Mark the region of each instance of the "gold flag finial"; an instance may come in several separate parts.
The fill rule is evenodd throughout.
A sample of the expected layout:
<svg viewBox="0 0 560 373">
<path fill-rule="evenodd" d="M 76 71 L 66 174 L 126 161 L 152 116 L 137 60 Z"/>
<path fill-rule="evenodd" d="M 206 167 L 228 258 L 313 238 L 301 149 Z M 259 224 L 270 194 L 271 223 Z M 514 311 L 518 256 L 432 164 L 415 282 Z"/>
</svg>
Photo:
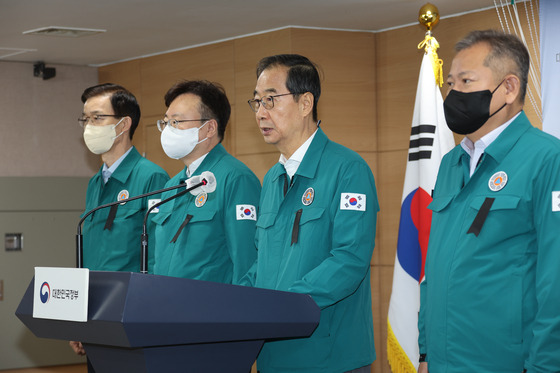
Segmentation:
<svg viewBox="0 0 560 373">
<path fill-rule="evenodd" d="M 434 5 L 430 3 L 426 3 L 425 5 L 420 8 L 419 12 L 418 21 L 426 27 L 427 31 L 431 31 L 432 27 L 438 23 L 440 18 L 438 8 Z"/>
<path fill-rule="evenodd" d="M 424 40 L 418 45 L 418 49 L 424 48 L 426 54 L 430 55 L 432 62 L 436 83 L 440 88 L 443 84 L 443 72 L 442 68 L 443 62 L 438 56 L 437 51 L 439 44 L 436 39 L 432 35 L 432 27 L 436 25 L 439 21 L 439 12 L 436 6 L 430 3 L 427 3 L 420 8 L 418 19 L 420 23 L 425 26 L 427 31 Z"/>
</svg>

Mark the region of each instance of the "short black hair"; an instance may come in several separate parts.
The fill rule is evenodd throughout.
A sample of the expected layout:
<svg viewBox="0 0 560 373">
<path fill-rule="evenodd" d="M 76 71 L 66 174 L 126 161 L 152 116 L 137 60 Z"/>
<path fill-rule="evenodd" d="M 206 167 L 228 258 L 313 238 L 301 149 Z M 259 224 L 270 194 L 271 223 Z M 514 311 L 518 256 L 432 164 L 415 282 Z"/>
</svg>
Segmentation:
<svg viewBox="0 0 560 373">
<path fill-rule="evenodd" d="M 119 85 L 111 83 L 105 83 L 86 88 L 81 97 L 81 101 L 85 104 L 86 101 L 91 98 L 103 95 L 111 95 L 110 100 L 115 115 L 119 117 L 123 117 L 127 116 L 131 118 L 132 123 L 129 134 L 131 140 L 135 131 L 138 126 L 140 120 L 141 114 L 140 108 L 136 98 L 130 91 Z"/>
<path fill-rule="evenodd" d="M 231 107 L 224 89 L 220 84 L 207 81 L 208 80 L 185 80 L 177 83 L 169 89 L 164 98 L 166 107 L 169 107 L 176 98 L 181 95 L 190 93 L 200 97 L 201 104 L 199 108 L 199 112 L 202 118 L 208 118 L 216 120 L 218 127 L 218 135 L 220 142 L 224 139 L 225 132 L 231 113 Z"/>
<path fill-rule="evenodd" d="M 257 66 L 256 73 L 258 78 L 264 70 L 273 67 L 284 66 L 288 68 L 288 72 L 286 82 L 286 87 L 291 94 L 292 92 L 295 101 L 299 100 L 299 95 L 308 92 L 312 94 L 314 98 L 313 107 L 313 120 L 317 122 L 318 116 L 317 111 L 319 98 L 321 94 L 321 89 L 320 78 L 317 65 L 309 60 L 308 58 L 297 54 L 282 54 L 262 58 Z"/>
<path fill-rule="evenodd" d="M 492 49 L 484 61 L 484 65 L 490 68 L 496 76 L 497 80 L 502 79 L 504 75 L 511 74 L 517 76 L 520 80 L 520 92 L 519 99 L 522 104 L 525 98 L 528 81 L 528 74 L 530 63 L 530 57 L 526 47 L 523 43 L 517 36 L 496 30 L 479 30 L 471 32 L 464 38 L 455 45 L 456 52 L 469 48 L 476 44 L 485 43 Z M 505 60 L 509 60 L 512 64 L 504 63 Z M 505 70 L 512 67 L 513 65 L 513 70 Z"/>
</svg>

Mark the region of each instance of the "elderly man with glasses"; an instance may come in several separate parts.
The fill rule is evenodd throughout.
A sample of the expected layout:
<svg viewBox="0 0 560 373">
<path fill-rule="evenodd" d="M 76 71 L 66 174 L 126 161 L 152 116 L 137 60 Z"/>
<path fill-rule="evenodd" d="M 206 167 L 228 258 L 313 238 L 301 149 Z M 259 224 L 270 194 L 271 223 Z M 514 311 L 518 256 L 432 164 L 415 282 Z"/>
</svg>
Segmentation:
<svg viewBox="0 0 560 373">
<path fill-rule="evenodd" d="M 274 145 L 281 154 L 279 162 L 271 168 L 264 178 L 256 236 L 258 259 L 240 284 L 306 294 L 310 295 L 321 309 L 321 319 L 318 327 L 309 338 L 266 342 L 258 358 L 257 369 L 262 373 L 298 372 L 313 373 L 370 372 L 370 366 L 375 358 L 371 301 L 370 264 L 375 242 L 376 218 L 379 209 L 373 175 L 368 165 L 358 154 L 329 140 L 318 124 L 317 105 L 321 91 L 319 75 L 314 64 L 305 57 L 297 55 L 278 55 L 262 59 L 257 68 L 257 81 L 254 97 L 249 103 L 265 142 Z"/>
<path fill-rule="evenodd" d="M 185 168 L 169 181 L 167 186 L 176 185 L 186 180 L 188 185 L 204 172 L 212 172 L 216 180 L 216 189 L 212 192 L 200 191 L 182 196 L 162 205 L 154 220 L 156 224 L 155 273 L 161 275 L 236 284 L 247 271 L 256 258 L 254 238 L 258 204 L 260 196 L 260 181 L 249 168 L 229 154 L 221 143 L 224 137 L 231 110 L 229 102 L 223 89 L 216 84 L 205 81 L 182 81 L 171 87 L 165 96 L 166 111 L 165 118 L 156 122 L 161 134 L 161 143 L 164 151 L 171 158 L 179 160 L 184 164 Z M 180 192 L 176 190 L 162 194 L 163 200 Z"/>
</svg>

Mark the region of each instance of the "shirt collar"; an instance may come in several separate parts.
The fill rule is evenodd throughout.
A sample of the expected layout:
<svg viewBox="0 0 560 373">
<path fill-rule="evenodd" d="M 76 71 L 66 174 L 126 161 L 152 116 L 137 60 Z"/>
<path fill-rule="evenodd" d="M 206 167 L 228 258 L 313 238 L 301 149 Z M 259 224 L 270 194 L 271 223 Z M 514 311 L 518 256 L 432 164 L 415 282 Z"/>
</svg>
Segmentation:
<svg viewBox="0 0 560 373">
<path fill-rule="evenodd" d="M 205 154 L 194 161 L 188 166 L 186 170 L 186 174 L 187 178 L 191 177 L 196 171 L 197 169 L 209 153 L 207 153 Z"/>
<path fill-rule="evenodd" d="M 184 169 L 184 174 L 186 178 L 192 177 L 193 175 L 198 174 L 204 171 L 208 171 L 212 169 L 215 165 L 219 163 L 222 158 L 228 155 L 226 150 L 220 142 L 214 147 L 206 154 L 193 162 L 189 167 L 185 166 Z M 193 165 L 195 166 L 193 170 Z"/>
<path fill-rule="evenodd" d="M 513 120 L 511 123 L 505 122 L 509 125 L 504 130 L 505 133 L 501 136 L 497 136 L 496 141 L 494 141 L 485 148 L 485 154 L 491 158 L 497 163 L 501 162 L 507 155 L 510 150 L 524 133 L 531 128 L 534 128 L 529 121 L 523 109 Z M 463 157 L 470 157 L 469 152 L 462 147 L 461 144 L 458 144 L 453 151 L 449 152 L 449 162 L 456 166 L 461 166 Z M 461 151 L 454 151 L 457 147 Z"/>
<path fill-rule="evenodd" d="M 102 173 L 105 184 L 111 176 L 127 156 L 127 155 L 131 152 L 132 148 L 131 146 L 120 158 L 109 167 L 104 163 L 103 166 Z"/>
<path fill-rule="evenodd" d="M 487 134 L 478 140 L 474 144 L 468 137 L 464 137 L 461 143 L 462 148 L 470 155 L 472 156 L 474 151 L 478 148 L 480 148 L 483 150 L 487 147 L 521 114 L 520 112 L 502 125 Z"/>
<path fill-rule="evenodd" d="M 280 156 L 279 163 L 283 165 L 288 175 L 291 179 L 296 172 L 303 159 L 317 132 L 315 129 L 315 132 L 299 147 L 289 159 L 286 159 L 282 153 Z"/>
<path fill-rule="evenodd" d="M 485 151 L 487 147 L 491 145 L 506 128 L 519 116 L 521 111 L 512 118 L 503 124 L 482 137 L 474 143 L 467 137 L 464 137 L 460 144 L 461 146 L 470 157 L 470 175 L 472 176 L 479 162 L 480 158 Z"/>
</svg>

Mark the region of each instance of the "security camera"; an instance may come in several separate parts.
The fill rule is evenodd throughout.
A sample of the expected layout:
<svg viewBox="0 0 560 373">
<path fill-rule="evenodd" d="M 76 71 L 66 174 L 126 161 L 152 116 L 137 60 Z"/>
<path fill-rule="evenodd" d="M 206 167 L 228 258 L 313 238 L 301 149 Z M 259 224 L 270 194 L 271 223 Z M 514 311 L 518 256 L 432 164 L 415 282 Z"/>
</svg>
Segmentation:
<svg viewBox="0 0 560 373">
<path fill-rule="evenodd" d="M 42 77 L 44 81 L 45 80 L 52 78 L 56 76 L 56 70 L 55 68 L 51 68 L 45 67 L 45 63 L 41 61 L 40 62 L 36 62 L 33 66 L 33 75 L 36 77 Z"/>
</svg>

